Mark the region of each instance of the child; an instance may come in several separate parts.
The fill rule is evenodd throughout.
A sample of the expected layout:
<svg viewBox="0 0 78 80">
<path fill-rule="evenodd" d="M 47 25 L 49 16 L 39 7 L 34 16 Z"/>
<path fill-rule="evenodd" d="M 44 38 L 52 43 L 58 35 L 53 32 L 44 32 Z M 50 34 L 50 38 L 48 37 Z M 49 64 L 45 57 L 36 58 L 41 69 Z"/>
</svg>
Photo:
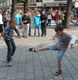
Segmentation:
<svg viewBox="0 0 78 80">
<path fill-rule="evenodd" d="M 36 36 L 36 28 L 38 31 L 38 37 L 40 37 L 40 31 L 41 23 L 40 14 L 38 10 L 37 12 L 36 10 L 35 15 L 33 18 L 34 30 L 34 36 Z"/>
<path fill-rule="evenodd" d="M 58 25 L 55 29 L 57 39 L 58 37 L 58 42 L 56 44 L 49 46 L 45 48 L 38 49 L 32 48 L 28 49 L 31 51 L 37 52 L 38 51 L 53 50 L 57 50 L 58 51 L 57 60 L 57 66 L 58 68 L 55 74 L 57 76 L 58 76 L 62 73 L 61 66 L 61 62 L 65 52 L 66 52 L 67 49 L 69 44 L 70 44 L 70 47 L 73 48 L 74 46 L 75 40 L 76 42 L 76 37 L 74 36 L 69 35 L 69 34 L 64 32 L 63 30 L 63 26 L 61 25 Z"/>
<path fill-rule="evenodd" d="M 6 62 L 8 66 L 11 66 L 12 65 L 11 61 L 12 59 L 13 54 L 14 55 L 16 48 L 16 46 L 13 38 L 14 36 L 14 32 L 15 30 L 19 37 L 19 34 L 17 30 L 15 21 L 14 20 L 10 20 L 9 22 L 9 26 L 4 30 L 3 35 L 4 40 L 7 46 L 7 51 L 8 49 L 7 54 L 7 61 Z"/>
</svg>

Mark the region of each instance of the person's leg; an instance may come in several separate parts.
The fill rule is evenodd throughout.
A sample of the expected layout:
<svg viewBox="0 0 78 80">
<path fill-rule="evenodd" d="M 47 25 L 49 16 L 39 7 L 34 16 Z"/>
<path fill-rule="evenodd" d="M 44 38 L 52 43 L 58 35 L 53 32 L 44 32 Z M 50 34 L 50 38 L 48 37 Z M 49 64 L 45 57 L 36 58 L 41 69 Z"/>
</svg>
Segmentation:
<svg viewBox="0 0 78 80">
<path fill-rule="evenodd" d="M 36 51 L 40 51 L 51 50 L 59 50 L 59 49 L 56 44 L 53 44 L 53 45 L 43 48 L 36 49 Z"/>
<path fill-rule="evenodd" d="M 0 24 L 0 31 L 2 37 L 3 31 L 3 26 L 4 25 Z"/>
<path fill-rule="evenodd" d="M 65 52 L 65 50 L 59 50 L 58 53 L 57 57 L 58 63 L 58 69 L 62 70 L 61 69 L 61 62 Z"/>
<path fill-rule="evenodd" d="M 34 27 L 34 36 L 36 36 L 36 27 Z"/>
<path fill-rule="evenodd" d="M 16 48 L 16 46 L 14 40 L 11 40 L 12 48 L 12 52 L 11 56 L 13 56 L 15 52 Z"/>
<path fill-rule="evenodd" d="M 26 27 L 26 38 L 27 38 L 29 31 L 29 24 L 27 24 Z"/>
<path fill-rule="evenodd" d="M 40 37 L 40 27 L 38 26 L 37 30 L 38 28 L 38 37 Z"/>
<path fill-rule="evenodd" d="M 50 19 L 48 19 L 48 25 L 50 25 Z"/>
<path fill-rule="evenodd" d="M 45 37 L 46 35 L 46 24 L 44 23 L 43 31 L 44 35 Z"/>
<path fill-rule="evenodd" d="M 61 62 L 65 52 L 65 50 L 58 50 L 57 61 L 57 70 L 55 75 L 57 76 L 61 74 L 62 71 L 61 66 Z"/>
<path fill-rule="evenodd" d="M 42 22 L 41 27 L 41 36 L 43 36 L 43 27 L 44 27 Z"/>
<path fill-rule="evenodd" d="M 12 45 L 10 40 L 5 40 L 5 42 L 7 46 L 7 61 L 10 62 L 11 60 L 12 49 Z"/>
<path fill-rule="evenodd" d="M 20 25 L 17 25 L 17 29 L 19 34 L 20 34 Z"/>
<path fill-rule="evenodd" d="M 31 22 L 29 25 L 29 36 L 31 36 Z"/>
<path fill-rule="evenodd" d="M 22 32 L 22 36 L 25 37 L 25 29 L 26 25 L 24 23 L 23 25 Z"/>
</svg>

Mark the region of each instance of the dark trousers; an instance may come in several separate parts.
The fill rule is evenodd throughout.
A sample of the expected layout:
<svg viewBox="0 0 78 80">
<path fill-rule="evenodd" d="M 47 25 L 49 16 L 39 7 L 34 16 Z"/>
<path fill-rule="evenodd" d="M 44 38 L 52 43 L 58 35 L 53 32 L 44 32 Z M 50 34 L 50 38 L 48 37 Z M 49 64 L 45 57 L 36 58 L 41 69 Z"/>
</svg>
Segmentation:
<svg viewBox="0 0 78 80">
<path fill-rule="evenodd" d="M 4 32 L 3 31 L 3 26 L 4 25 L 0 24 L 0 33 Z"/>
<path fill-rule="evenodd" d="M 7 46 L 7 61 L 10 62 L 11 61 L 11 57 L 14 55 L 16 48 L 16 47 L 15 43 L 13 39 L 9 40 L 5 40 L 5 42 Z"/>
<path fill-rule="evenodd" d="M 44 23 L 41 24 L 41 28 L 42 34 L 41 33 L 42 37 L 44 34 L 46 37 L 46 24 Z"/>
<path fill-rule="evenodd" d="M 29 36 L 31 36 L 31 24 L 29 24 Z"/>
<path fill-rule="evenodd" d="M 48 19 L 48 25 L 52 24 L 51 23 L 51 19 Z"/>
</svg>

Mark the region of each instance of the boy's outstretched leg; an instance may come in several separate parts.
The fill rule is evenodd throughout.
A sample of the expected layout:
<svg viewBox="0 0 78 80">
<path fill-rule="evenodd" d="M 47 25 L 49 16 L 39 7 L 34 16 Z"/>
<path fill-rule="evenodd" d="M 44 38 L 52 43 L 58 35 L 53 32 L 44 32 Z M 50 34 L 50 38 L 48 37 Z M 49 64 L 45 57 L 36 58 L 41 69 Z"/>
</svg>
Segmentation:
<svg viewBox="0 0 78 80">
<path fill-rule="evenodd" d="M 40 48 L 42 49 L 34 48 L 29 48 L 29 51 L 34 52 L 42 51 L 49 50 L 48 48 Z"/>
</svg>

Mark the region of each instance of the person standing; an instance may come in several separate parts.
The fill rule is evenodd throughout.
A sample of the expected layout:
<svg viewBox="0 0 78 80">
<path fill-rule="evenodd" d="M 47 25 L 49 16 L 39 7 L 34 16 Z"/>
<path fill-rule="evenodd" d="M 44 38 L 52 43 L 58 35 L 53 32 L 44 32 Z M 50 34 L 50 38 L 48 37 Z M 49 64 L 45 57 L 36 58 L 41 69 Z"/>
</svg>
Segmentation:
<svg viewBox="0 0 78 80">
<path fill-rule="evenodd" d="M 33 19 L 34 27 L 34 36 L 36 36 L 36 29 L 38 29 L 38 37 L 40 37 L 40 31 L 41 23 L 40 14 L 38 10 L 37 12 L 36 10 L 35 15 Z"/>
<path fill-rule="evenodd" d="M 22 36 L 26 38 L 27 38 L 27 37 L 29 33 L 29 25 L 31 21 L 29 16 L 27 11 L 26 14 L 25 13 L 22 17 L 23 29 Z"/>
<path fill-rule="evenodd" d="M 0 31 L 1 35 L 0 38 L 2 36 L 3 30 L 3 26 L 2 15 L 2 11 L 0 9 Z"/>
<path fill-rule="evenodd" d="M 20 35 L 20 28 L 21 20 L 21 16 L 18 10 L 17 10 L 14 18 L 16 23 L 16 26 L 19 32 Z"/>
<path fill-rule="evenodd" d="M 4 30 L 7 26 L 8 20 L 6 15 L 6 11 L 5 10 L 2 14 L 3 18 L 3 22 Z"/>
<path fill-rule="evenodd" d="M 46 22 L 47 18 L 45 14 L 45 11 L 42 11 L 41 18 L 41 29 L 42 33 L 41 36 L 46 36 Z"/>
<path fill-rule="evenodd" d="M 50 12 L 49 12 L 47 17 L 48 19 L 48 24 L 50 27 L 51 24 L 52 16 Z"/>
<path fill-rule="evenodd" d="M 3 35 L 4 40 L 7 46 L 7 61 L 5 62 L 7 66 L 12 66 L 12 65 L 11 61 L 15 52 L 16 48 L 15 41 L 14 43 L 14 38 L 12 38 L 16 35 L 14 35 L 14 31 L 19 35 L 17 31 L 16 24 L 14 20 L 10 20 L 9 22 L 9 26 L 4 30 Z"/>
</svg>

